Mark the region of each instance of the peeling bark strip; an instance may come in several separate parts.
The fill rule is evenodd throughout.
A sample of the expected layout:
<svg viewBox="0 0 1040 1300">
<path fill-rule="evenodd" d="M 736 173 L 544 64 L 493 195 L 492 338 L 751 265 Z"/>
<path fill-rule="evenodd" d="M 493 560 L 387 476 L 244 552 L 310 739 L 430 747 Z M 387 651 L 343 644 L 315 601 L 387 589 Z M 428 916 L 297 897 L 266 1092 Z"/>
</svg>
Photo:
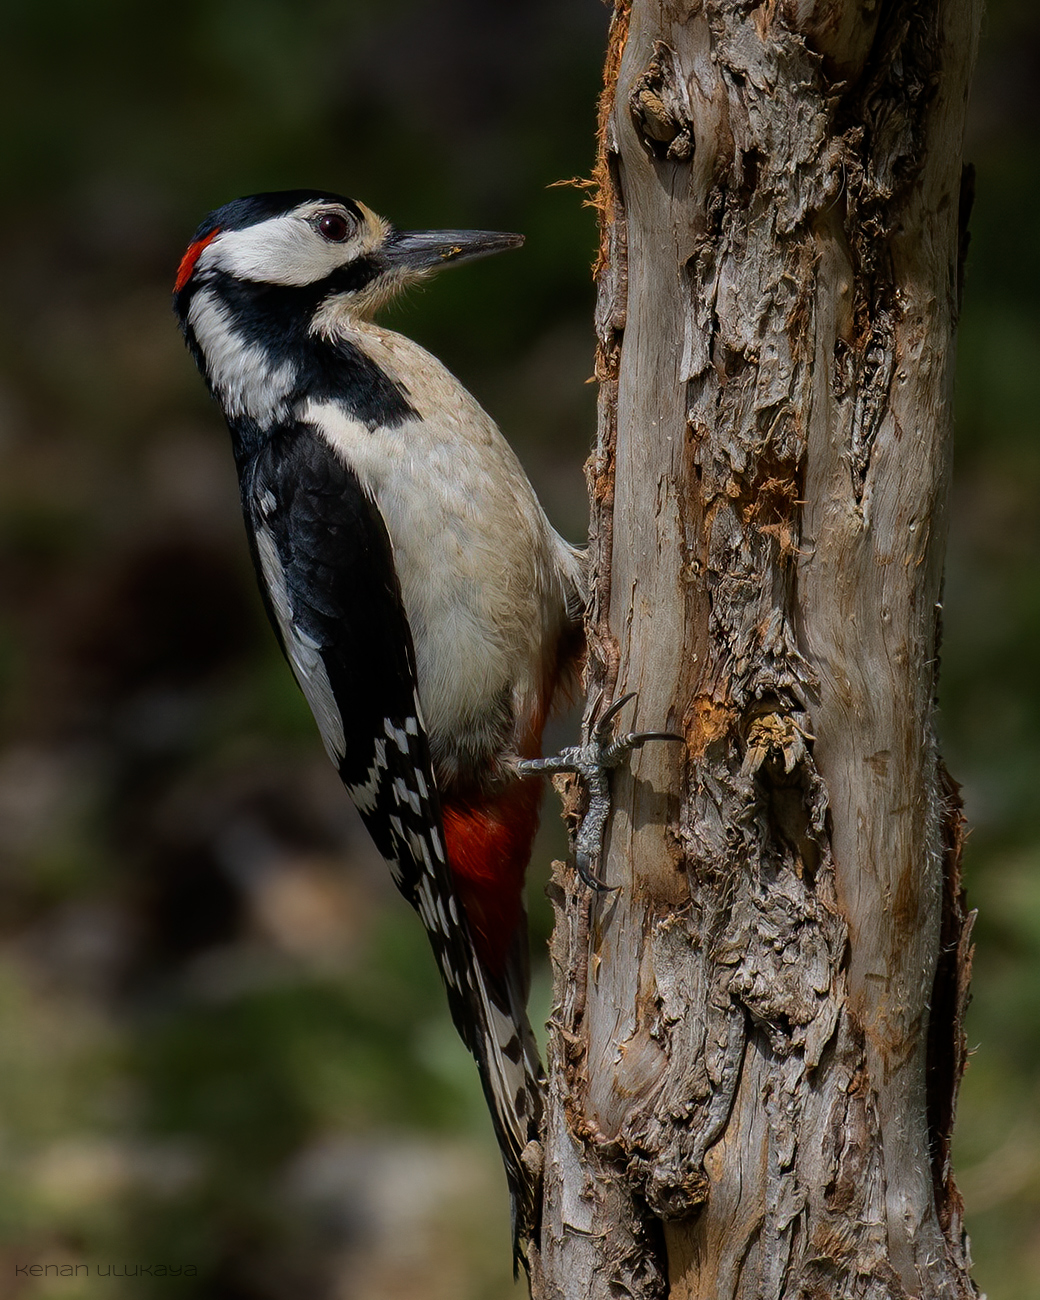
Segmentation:
<svg viewBox="0 0 1040 1300">
<path fill-rule="evenodd" d="M 617 0 L 608 55 L 598 170 L 602 232 L 597 319 L 601 425 L 589 476 L 593 503 L 590 701 L 638 690 L 637 728 L 684 728 L 688 762 L 676 772 L 673 747 L 648 745 L 616 778 L 609 846 L 600 870 L 617 892 L 593 896 L 562 866 L 557 879 L 544 1227 L 533 1292 L 546 1300 L 671 1296 L 674 1300 L 974 1297 L 949 1155 L 971 947 L 958 874 L 961 825 L 956 789 L 937 761 L 932 726 L 950 446 L 953 339 L 959 290 L 961 134 L 982 0 L 648 0 Z"/>
</svg>

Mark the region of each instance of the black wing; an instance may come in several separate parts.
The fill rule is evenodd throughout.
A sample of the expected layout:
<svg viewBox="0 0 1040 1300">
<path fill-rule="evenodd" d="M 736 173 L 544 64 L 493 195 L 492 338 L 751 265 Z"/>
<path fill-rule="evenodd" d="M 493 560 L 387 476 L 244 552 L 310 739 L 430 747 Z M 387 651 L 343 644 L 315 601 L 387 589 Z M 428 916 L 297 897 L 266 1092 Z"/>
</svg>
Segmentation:
<svg viewBox="0 0 1040 1300">
<path fill-rule="evenodd" d="M 520 1154 L 536 1131 L 540 1102 L 537 1059 L 526 1017 L 522 981 L 491 978 L 476 957 L 445 853 L 439 802 L 417 691 L 414 649 L 395 569 L 392 545 L 381 513 L 356 476 L 311 425 L 300 423 L 277 430 L 242 471 L 243 504 L 255 560 L 269 614 L 299 683 L 313 711 L 327 749 L 401 891 L 423 919 L 446 987 L 453 1022 L 478 1063 L 507 1167 L 520 1235 L 535 1218 L 534 1188 Z"/>
<path fill-rule="evenodd" d="M 414 906 L 418 881 L 407 869 L 409 855 L 424 861 L 421 837 L 439 826 L 439 811 L 417 696 L 413 646 L 395 572 L 391 543 L 379 511 L 354 474 L 311 427 L 301 424 L 279 429 L 254 458 L 243 476 L 243 501 L 257 568 L 271 619 L 318 724 L 326 748 L 381 851 L 399 871 L 398 886 Z M 443 840 L 438 829 L 425 846 L 428 853 L 443 860 Z"/>
</svg>

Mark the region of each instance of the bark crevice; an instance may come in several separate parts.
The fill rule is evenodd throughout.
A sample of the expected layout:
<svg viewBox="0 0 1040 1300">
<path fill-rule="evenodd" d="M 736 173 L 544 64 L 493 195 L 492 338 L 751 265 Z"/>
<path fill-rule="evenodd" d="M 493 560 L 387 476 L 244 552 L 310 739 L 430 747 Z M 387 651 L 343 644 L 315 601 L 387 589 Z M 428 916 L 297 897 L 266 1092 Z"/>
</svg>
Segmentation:
<svg viewBox="0 0 1040 1300">
<path fill-rule="evenodd" d="M 591 896 L 562 868 L 558 880 L 546 1216 L 538 1294 L 554 1297 L 644 1296 L 878 1300 L 973 1296 L 948 1145 L 963 1049 L 970 925 L 960 889 L 956 793 L 937 762 L 932 727 L 950 430 L 950 390 L 964 212 L 959 145 L 979 0 L 855 4 L 848 0 L 634 0 L 615 9 L 600 127 L 599 438 L 589 469 L 593 509 L 588 687 L 591 711 L 626 690 L 638 691 L 638 728 L 680 728 L 688 743 L 679 769 L 671 746 L 648 746 L 614 780 L 614 814 L 601 870 L 618 892 Z"/>
</svg>

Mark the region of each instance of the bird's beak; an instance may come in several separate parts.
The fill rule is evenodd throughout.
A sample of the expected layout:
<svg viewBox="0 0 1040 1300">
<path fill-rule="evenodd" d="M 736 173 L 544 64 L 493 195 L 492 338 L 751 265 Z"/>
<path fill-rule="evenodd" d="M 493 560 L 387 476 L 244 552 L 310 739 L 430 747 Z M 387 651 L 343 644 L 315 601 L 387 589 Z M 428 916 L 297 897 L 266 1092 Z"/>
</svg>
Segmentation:
<svg viewBox="0 0 1040 1300">
<path fill-rule="evenodd" d="M 458 261 L 475 259 L 522 245 L 524 236 L 512 233 L 466 230 L 393 232 L 383 247 L 382 253 L 389 267 L 413 274 L 417 274 Z"/>
</svg>

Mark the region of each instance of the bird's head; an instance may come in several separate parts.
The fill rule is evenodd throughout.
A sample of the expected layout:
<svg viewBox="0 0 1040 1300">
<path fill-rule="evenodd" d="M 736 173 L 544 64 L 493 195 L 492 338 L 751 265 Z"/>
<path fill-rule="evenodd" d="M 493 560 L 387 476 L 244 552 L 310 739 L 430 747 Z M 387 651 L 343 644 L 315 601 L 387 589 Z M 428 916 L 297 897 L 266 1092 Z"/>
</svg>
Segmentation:
<svg viewBox="0 0 1040 1300">
<path fill-rule="evenodd" d="M 180 263 L 174 289 L 175 308 L 183 321 L 195 290 L 207 284 L 236 283 L 246 286 L 303 290 L 312 309 L 330 302 L 360 317 L 366 317 L 405 286 L 450 263 L 476 258 L 522 244 L 522 235 L 470 230 L 400 232 L 360 202 L 329 192 L 298 190 L 259 194 L 234 201 L 205 217 Z"/>
</svg>

